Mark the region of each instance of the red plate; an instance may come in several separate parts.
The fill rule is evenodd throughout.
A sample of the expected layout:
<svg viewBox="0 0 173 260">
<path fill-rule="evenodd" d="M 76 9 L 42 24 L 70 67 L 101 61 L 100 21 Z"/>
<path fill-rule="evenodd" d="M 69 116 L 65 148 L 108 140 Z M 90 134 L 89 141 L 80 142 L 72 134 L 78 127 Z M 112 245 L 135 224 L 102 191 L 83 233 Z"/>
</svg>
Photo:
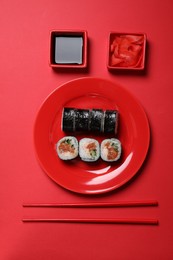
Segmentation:
<svg viewBox="0 0 173 260">
<path fill-rule="evenodd" d="M 34 128 L 34 140 L 35 148 L 39 163 L 48 176 L 58 184 L 67 189 L 78 193 L 89 194 L 97 194 L 107 192 L 115 189 L 121 186 L 131 179 L 137 172 L 144 161 L 148 150 L 150 138 L 149 124 L 144 110 L 134 97 L 126 90 L 119 86 L 107 80 L 96 78 L 83 78 L 71 81 L 59 87 L 49 95 L 42 105 L 37 115 Z M 94 163 L 87 163 L 80 160 L 80 158 L 70 161 L 63 161 L 59 159 L 56 153 L 55 146 L 56 142 L 66 134 L 61 129 L 61 119 L 63 107 L 90 108 L 115 109 L 119 110 L 119 124 L 117 138 L 122 142 L 122 155 L 119 161 L 112 163 L 107 163 L 100 160 Z M 84 137 L 91 137 L 96 138 L 99 142 L 103 139 L 108 137 L 102 135 L 98 136 L 86 133 Z M 72 133 L 79 141 L 84 135 L 76 133 Z"/>
</svg>

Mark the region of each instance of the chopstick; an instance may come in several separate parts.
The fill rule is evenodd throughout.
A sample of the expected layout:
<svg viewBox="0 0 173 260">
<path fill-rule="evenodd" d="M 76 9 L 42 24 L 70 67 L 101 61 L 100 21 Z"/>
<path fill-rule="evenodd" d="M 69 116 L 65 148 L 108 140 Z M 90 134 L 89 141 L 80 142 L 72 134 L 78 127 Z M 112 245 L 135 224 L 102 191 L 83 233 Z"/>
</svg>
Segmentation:
<svg viewBox="0 0 173 260">
<path fill-rule="evenodd" d="M 105 219 L 97 218 L 81 218 L 83 219 L 76 218 L 70 219 L 72 218 L 57 218 L 53 219 L 47 218 L 49 219 L 39 218 L 23 218 L 22 221 L 25 222 L 34 222 L 55 223 L 91 223 L 100 224 L 98 223 L 107 224 L 125 224 L 146 225 L 158 225 L 159 223 L 158 219 L 152 219 L 126 218 L 103 218 Z M 97 202 L 75 203 L 23 203 L 23 207 L 52 207 L 73 208 L 71 207 L 78 208 L 87 208 L 91 207 L 92 208 L 97 207 L 95 208 L 122 207 L 137 207 L 154 206 L 158 206 L 158 201 L 154 200 L 145 200 L 141 201 L 128 201 L 106 202 Z"/>
<path fill-rule="evenodd" d="M 119 218 L 101 219 L 96 218 L 84 219 L 75 218 L 73 219 L 70 218 L 66 219 L 67 218 L 61 219 L 51 219 L 33 218 L 25 218 L 21 220 L 24 222 L 34 222 L 53 223 L 81 223 L 100 224 L 124 224 L 143 225 L 158 225 L 159 223 L 160 222 L 156 219 L 149 219 L 127 218 Z"/>
<path fill-rule="evenodd" d="M 108 207 L 134 207 L 153 206 L 158 206 L 158 201 L 154 200 L 146 200 L 142 201 L 127 201 L 109 202 L 98 202 L 80 203 L 23 203 L 23 207 L 74 207 L 79 208 L 84 207 L 101 207 L 99 208 Z"/>
</svg>

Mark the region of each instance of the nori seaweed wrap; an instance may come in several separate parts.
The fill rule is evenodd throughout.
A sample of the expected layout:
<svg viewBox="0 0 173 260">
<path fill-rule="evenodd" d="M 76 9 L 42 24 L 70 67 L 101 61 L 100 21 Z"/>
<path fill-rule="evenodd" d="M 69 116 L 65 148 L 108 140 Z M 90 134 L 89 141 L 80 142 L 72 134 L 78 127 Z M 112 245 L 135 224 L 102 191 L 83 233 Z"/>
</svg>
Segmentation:
<svg viewBox="0 0 173 260">
<path fill-rule="evenodd" d="M 117 134 L 118 120 L 118 116 L 119 114 L 117 110 L 113 110 L 91 109 L 85 109 L 69 108 L 65 107 L 63 111 L 62 118 L 62 130 L 66 132 L 88 132 L 110 134 Z"/>
<path fill-rule="evenodd" d="M 90 112 L 90 119 L 89 130 L 92 132 L 103 132 L 103 124 L 104 114 L 103 110 L 99 109 L 92 109 Z"/>
<path fill-rule="evenodd" d="M 89 119 L 90 111 L 87 109 L 76 109 L 75 112 L 75 131 L 84 131 L 84 132 L 88 131 L 89 123 Z"/>
<path fill-rule="evenodd" d="M 117 133 L 118 121 L 118 111 L 116 110 L 107 110 L 105 111 L 104 122 L 104 133 L 110 134 L 114 133 L 115 134 Z"/>
<path fill-rule="evenodd" d="M 69 132 L 74 132 L 75 130 L 75 109 L 73 108 L 64 108 L 62 118 L 62 130 L 66 132 L 67 130 L 67 132 L 71 131 Z"/>
</svg>

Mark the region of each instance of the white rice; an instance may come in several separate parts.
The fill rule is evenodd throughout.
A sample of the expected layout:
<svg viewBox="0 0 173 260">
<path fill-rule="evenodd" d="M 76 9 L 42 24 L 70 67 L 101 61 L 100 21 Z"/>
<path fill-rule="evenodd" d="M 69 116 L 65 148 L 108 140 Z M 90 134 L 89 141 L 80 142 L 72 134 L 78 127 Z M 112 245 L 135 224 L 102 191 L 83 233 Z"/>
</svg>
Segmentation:
<svg viewBox="0 0 173 260">
<path fill-rule="evenodd" d="M 121 142 L 117 139 L 113 138 L 109 139 L 106 139 L 102 141 L 101 146 L 101 156 L 102 160 L 110 162 L 116 161 L 120 158 L 121 154 L 121 150 L 122 150 L 121 146 Z M 110 143 L 110 147 L 115 147 L 117 154 L 118 155 L 114 158 L 109 158 L 109 150 L 106 144 L 109 143 Z"/>
<path fill-rule="evenodd" d="M 65 160 L 70 160 L 76 158 L 78 155 L 78 142 L 76 138 L 72 136 L 66 136 L 62 138 L 57 142 L 56 146 L 56 150 L 58 155 L 60 159 Z M 69 151 L 64 151 L 64 150 L 60 148 L 62 143 L 66 143 L 64 142 L 69 143 L 70 143 L 70 144 L 73 148 L 73 152 Z"/>
<path fill-rule="evenodd" d="M 79 141 L 79 154 L 80 158 L 84 161 L 91 162 L 97 161 L 99 159 L 100 155 L 100 149 L 99 142 L 97 140 L 90 138 L 84 138 Z M 95 146 L 94 150 L 88 148 L 87 146 L 91 144 L 91 146 L 94 142 Z"/>
</svg>

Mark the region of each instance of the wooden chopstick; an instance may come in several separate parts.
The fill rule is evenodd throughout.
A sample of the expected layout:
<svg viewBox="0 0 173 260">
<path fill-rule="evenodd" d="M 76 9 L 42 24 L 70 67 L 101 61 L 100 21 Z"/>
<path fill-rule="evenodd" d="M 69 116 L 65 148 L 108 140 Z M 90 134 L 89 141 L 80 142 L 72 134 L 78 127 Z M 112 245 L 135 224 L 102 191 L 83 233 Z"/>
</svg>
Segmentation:
<svg viewBox="0 0 173 260">
<path fill-rule="evenodd" d="M 51 219 L 33 218 L 23 218 L 22 221 L 25 222 L 35 222 L 54 223 L 81 223 L 100 224 L 126 224 L 145 225 L 158 225 L 159 223 L 158 219 L 149 219 L 127 218 L 112 218 L 108 219 L 104 218 L 105 219 L 92 218 L 82 219 L 76 218 L 72 219 L 70 218 L 66 219 L 66 218 L 55 219 Z"/>
<path fill-rule="evenodd" d="M 74 207 L 78 208 L 83 207 L 101 207 L 99 208 L 106 207 L 134 207 L 153 206 L 158 206 L 158 201 L 154 200 L 147 200 L 143 201 L 127 201 L 109 202 L 97 202 L 79 203 L 23 203 L 23 207 Z"/>
</svg>

